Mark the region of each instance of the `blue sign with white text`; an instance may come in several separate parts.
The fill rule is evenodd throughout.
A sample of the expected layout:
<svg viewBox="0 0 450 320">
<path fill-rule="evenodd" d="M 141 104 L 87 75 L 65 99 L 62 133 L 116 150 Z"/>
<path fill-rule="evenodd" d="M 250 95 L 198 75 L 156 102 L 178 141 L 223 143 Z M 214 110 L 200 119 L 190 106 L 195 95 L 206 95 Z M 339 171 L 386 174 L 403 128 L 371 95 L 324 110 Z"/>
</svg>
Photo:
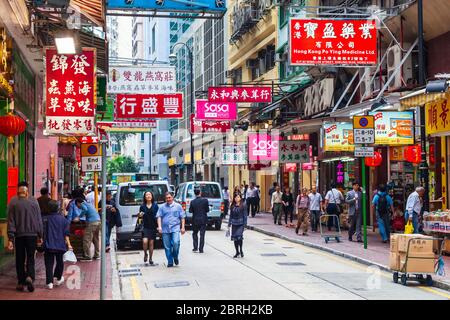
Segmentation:
<svg viewBox="0 0 450 320">
<path fill-rule="evenodd" d="M 186 12 L 190 12 L 194 11 L 199 12 L 207 12 L 220 13 L 226 11 L 226 0 L 107 0 L 107 9 L 117 9 L 121 10 L 125 9 L 142 10 L 152 10 Z"/>
</svg>

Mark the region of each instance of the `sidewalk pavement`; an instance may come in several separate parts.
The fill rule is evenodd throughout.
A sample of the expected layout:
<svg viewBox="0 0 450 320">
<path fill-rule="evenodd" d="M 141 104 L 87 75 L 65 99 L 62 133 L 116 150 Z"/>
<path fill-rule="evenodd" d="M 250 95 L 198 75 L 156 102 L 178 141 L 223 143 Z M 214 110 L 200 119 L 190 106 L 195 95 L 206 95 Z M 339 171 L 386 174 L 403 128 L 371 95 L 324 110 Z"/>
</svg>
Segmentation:
<svg viewBox="0 0 450 320">
<path fill-rule="evenodd" d="M 271 213 L 259 213 L 254 218 L 248 217 L 248 229 L 254 230 L 269 235 L 298 243 L 344 257 L 368 265 L 376 265 L 385 270 L 390 271 L 389 266 L 389 262 L 390 248 L 389 243 L 383 244 L 379 234 L 368 230 L 368 248 L 364 249 L 363 243 L 353 242 L 348 241 L 348 230 L 342 230 L 341 242 L 337 243 L 333 238 L 326 244 L 319 232 L 315 233 L 309 231 L 307 236 L 301 235 L 301 229 L 298 236 L 295 232 L 295 228 L 289 228 L 284 225 L 284 219 L 282 226 L 273 224 L 273 217 Z M 444 255 L 445 267 L 445 277 L 441 277 L 437 275 L 433 276 L 435 286 L 443 289 L 450 290 L 450 257 Z M 352 237 L 356 240 L 356 236 Z"/>
</svg>

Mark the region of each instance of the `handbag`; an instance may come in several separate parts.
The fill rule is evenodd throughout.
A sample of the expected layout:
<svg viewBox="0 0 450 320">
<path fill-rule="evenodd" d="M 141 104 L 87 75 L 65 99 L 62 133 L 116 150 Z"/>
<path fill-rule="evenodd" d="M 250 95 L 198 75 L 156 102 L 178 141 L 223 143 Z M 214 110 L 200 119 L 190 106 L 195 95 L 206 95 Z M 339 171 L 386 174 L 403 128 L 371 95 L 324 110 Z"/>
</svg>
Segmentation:
<svg viewBox="0 0 450 320">
<path fill-rule="evenodd" d="M 135 229 L 134 232 L 137 233 L 142 233 L 144 228 L 143 222 L 143 218 L 142 217 L 138 217 L 136 223 Z"/>
<path fill-rule="evenodd" d="M 408 234 L 412 234 L 414 233 L 414 229 L 413 225 L 411 221 L 410 222 L 409 220 L 405 226 L 405 232 L 403 233 Z"/>
</svg>

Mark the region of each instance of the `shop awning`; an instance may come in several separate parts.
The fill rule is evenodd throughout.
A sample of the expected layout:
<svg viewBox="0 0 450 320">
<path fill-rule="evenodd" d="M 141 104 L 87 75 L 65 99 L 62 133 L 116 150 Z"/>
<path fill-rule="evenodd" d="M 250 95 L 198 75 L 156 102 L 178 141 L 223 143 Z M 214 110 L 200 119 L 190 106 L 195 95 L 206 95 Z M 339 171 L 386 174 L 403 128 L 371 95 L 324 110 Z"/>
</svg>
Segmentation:
<svg viewBox="0 0 450 320">
<path fill-rule="evenodd" d="M 362 115 L 366 112 L 370 112 L 372 105 L 378 101 L 377 99 L 370 99 L 335 111 L 330 114 L 330 117 L 334 118 L 335 117 L 345 117 L 350 118 L 356 115 Z M 400 108 L 399 101 L 401 97 L 401 93 L 392 93 L 388 95 L 382 97 L 387 103 L 392 105 L 397 108 Z"/>
<path fill-rule="evenodd" d="M 424 106 L 425 104 L 435 102 L 441 100 L 450 98 L 450 91 L 443 93 L 440 92 L 436 93 L 426 93 L 426 89 L 421 89 L 405 96 L 405 97 L 400 98 L 400 103 L 401 105 L 400 110 L 404 110 L 420 106 Z"/>
</svg>

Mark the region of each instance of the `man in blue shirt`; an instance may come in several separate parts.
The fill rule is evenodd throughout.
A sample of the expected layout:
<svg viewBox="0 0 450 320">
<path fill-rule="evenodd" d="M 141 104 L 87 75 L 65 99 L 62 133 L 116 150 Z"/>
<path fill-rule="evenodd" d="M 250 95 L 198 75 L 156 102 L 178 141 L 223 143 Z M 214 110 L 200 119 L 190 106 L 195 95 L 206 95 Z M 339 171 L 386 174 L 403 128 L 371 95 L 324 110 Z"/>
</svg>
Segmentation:
<svg viewBox="0 0 450 320">
<path fill-rule="evenodd" d="M 379 231 L 383 241 L 383 243 L 387 243 L 389 239 L 390 233 L 390 216 L 389 207 L 391 210 L 391 212 L 394 212 L 393 201 L 391 197 L 387 194 L 387 190 L 385 185 L 380 185 L 377 193 L 374 197 L 372 203 L 374 210 L 376 210 L 376 215 Z"/>
<path fill-rule="evenodd" d="M 180 204 L 174 202 L 173 196 L 170 192 L 166 192 L 165 197 L 166 203 L 159 208 L 157 215 L 158 230 L 162 235 L 165 252 L 168 262 L 167 267 L 173 267 L 173 263 L 178 266 L 179 262 L 178 258 L 180 243 L 180 233 L 185 234 L 185 218 L 186 216 Z"/>
<path fill-rule="evenodd" d="M 86 215 L 86 220 L 87 224 L 83 238 L 83 248 L 84 256 L 79 260 L 86 261 L 91 261 L 90 252 L 91 244 L 93 243 L 95 248 L 94 259 L 99 259 L 100 255 L 100 245 L 99 237 L 100 229 L 101 225 L 100 216 L 97 210 L 89 203 L 78 197 L 75 201 L 77 208 L 81 210 L 80 216 L 76 219 L 80 219 Z"/>
</svg>

